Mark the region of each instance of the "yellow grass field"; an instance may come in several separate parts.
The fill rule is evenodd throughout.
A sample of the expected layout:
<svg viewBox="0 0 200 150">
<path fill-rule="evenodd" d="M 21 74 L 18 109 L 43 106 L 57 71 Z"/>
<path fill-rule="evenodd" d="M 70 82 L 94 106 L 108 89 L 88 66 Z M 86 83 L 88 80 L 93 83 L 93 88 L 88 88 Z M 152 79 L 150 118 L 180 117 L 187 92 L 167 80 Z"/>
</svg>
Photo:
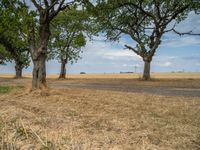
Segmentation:
<svg viewBox="0 0 200 150">
<path fill-rule="evenodd" d="M 142 74 L 138 73 L 130 74 L 119 74 L 115 73 L 117 74 L 67 74 L 67 78 L 79 78 L 84 79 L 98 78 L 102 79 L 103 78 L 112 78 L 110 79 L 117 78 L 121 78 L 126 79 L 135 78 L 137 79 L 142 77 Z M 196 79 L 200 79 L 200 73 L 198 72 L 196 73 L 151 73 L 151 77 L 153 78 L 164 79 L 191 79 L 189 78 Z M 14 75 L 12 74 L 0 74 L 0 77 L 14 77 Z M 58 75 L 47 75 L 48 78 L 58 78 Z M 30 74 L 25 74 L 24 77 L 28 77 L 29 78 L 33 76 Z"/>
<path fill-rule="evenodd" d="M 27 76 L 21 80 L 13 79 L 11 75 L 0 75 L 0 87 L 11 86 L 11 92 L 0 93 L 0 150 L 15 150 L 13 149 L 32 150 L 93 150 L 200 150 L 200 73 L 168 73 L 162 74 L 155 73 L 152 80 L 146 82 L 139 79 L 140 75 L 124 74 L 107 74 L 103 75 L 97 74 L 73 75 L 68 75 L 68 79 L 59 81 L 55 75 L 48 76 L 48 82 L 50 89 L 43 91 L 30 91 L 31 79 Z"/>
</svg>

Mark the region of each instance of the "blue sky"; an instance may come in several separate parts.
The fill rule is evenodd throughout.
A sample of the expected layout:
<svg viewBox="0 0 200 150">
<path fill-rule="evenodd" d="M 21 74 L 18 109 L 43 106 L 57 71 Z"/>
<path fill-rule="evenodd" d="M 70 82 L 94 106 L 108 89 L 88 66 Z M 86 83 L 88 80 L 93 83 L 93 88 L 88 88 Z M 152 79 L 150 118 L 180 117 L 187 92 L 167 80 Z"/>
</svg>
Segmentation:
<svg viewBox="0 0 200 150">
<path fill-rule="evenodd" d="M 124 49 L 124 44 L 134 45 L 136 43 L 126 36 L 123 36 L 119 42 L 105 42 L 105 37 L 96 37 L 94 41 L 88 41 L 86 46 L 83 49 L 82 58 L 76 63 L 72 65 L 67 65 L 67 73 L 78 73 L 82 72 L 91 73 L 119 73 L 120 71 L 127 72 L 125 71 L 135 72 L 133 71 L 142 72 L 143 70 L 143 63 L 142 59 L 133 52 L 126 49 Z M 168 72 L 177 71 L 196 72 L 200 72 L 200 36 L 183 36 L 181 37 L 173 33 L 169 33 L 162 38 L 162 43 L 158 49 L 153 59 L 151 66 L 151 72 Z M 200 33 L 200 15 L 196 15 L 192 12 L 187 19 L 176 27 L 178 31 L 188 31 L 192 30 L 196 33 Z M 47 62 L 47 74 L 55 74 L 59 73 L 60 68 L 60 64 L 55 60 Z M 0 73 L 14 73 L 14 63 L 9 63 L 5 66 L 0 66 Z M 25 73 L 31 73 L 32 69 L 32 63 L 29 68 L 24 70 Z"/>
</svg>

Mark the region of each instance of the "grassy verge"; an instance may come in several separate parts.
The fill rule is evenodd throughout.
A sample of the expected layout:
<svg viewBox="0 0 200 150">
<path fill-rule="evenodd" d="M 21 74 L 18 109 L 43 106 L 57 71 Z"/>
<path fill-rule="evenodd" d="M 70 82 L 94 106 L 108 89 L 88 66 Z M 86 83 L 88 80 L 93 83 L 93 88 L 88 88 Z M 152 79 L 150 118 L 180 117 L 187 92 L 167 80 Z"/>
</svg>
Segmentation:
<svg viewBox="0 0 200 150">
<path fill-rule="evenodd" d="M 2 94 L 7 93 L 8 93 L 12 91 L 13 88 L 9 86 L 0 86 L 0 94 L 4 93 Z"/>
<path fill-rule="evenodd" d="M 24 88 L 23 86 L 7 86 L 5 85 L 1 86 L 0 84 L 0 94 L 4 94 L 9 93 L 12 91 L 14 91 Z"/>
</svg>

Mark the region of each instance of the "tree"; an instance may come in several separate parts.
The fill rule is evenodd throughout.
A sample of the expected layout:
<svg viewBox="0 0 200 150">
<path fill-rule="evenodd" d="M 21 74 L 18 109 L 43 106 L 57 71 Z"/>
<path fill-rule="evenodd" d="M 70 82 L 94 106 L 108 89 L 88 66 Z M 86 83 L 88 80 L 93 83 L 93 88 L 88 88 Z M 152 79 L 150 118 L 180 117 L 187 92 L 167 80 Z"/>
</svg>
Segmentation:
<svg viewBox="0 0 200 150">
<path fill-rule="evenodd" d="M 29 38 L 31 53 L 34 66 L 33 71 L 32 89 L 42 89 L 47 87 L 46 80 L 46 65 L 47 49 L 51 32 L 50 31 L 50 24 L 52 21 L 58 14 L 61 11 L 69 8 L 71 4 L 75 3 L 75 1 L 59 0 L 32 0 L 31 1 L 34 5 L 36 9 L 36 14 L 38 11 L 39 19 L 39 25 L 38 23 L 39 28 L 38 33 L 36 33 L 35 24 L 35 22 L 30 23 L 30 29 Z M 37 39 L 37 34 L 38 36 L 38 42 Z"/>
<path fill-rule="evenodd" d="M 1 1 L 0 6 L 1 6 L 0 11 L 0 21 L 1 19 L 0 26 L 0 44 L 4 47 L 1 51 L 2 55 L 1 56 L 1 60 L 3 59 L 7 61 L 10 60 L 14 60 L 15 64 L 16 76 L 16 78 L 21 78 L 22 76 L 22 69 L 29 66 L 29 53 L 28 44 L 26 40 L 22 35 L 24 25 L 23 22 L 23 18 L 21 18 L 21 14 L 23 9 L 25 9 L 23 3 L 14 0 L 12 4 L 8 1 Z"/>
<path fill-rule="evenodd" d="M 0 38 L 0 40 L 3 44 L 4 46 L 3 55 L 2 55 L 4 59 L 9 60 L 14 60 L 15 64 L 15 69 L 16 73 L 15 77 L 17 78 L 21 78 L 22 76 L 22 72 L 23 68 L 24 68 L 28 67 L 30 62 L 29 59 L 29 52 L 27 48 L 28 47 L 16 47 L 11 43 L 8 41 L 2 40 L 2 38 Z"/>
<path fill-rule="evenodd" d="M 51 26 L 52 32 L 50 44 L 51 52 L 56 58 L 60 61 L 61 65 L 60 75 L 59 78 L 65 78 L 66 76 L 66 66 L 68 62 L 72 63 L 77 61 L 80 57 L 81 48 L 86 45 L 86 38 L 84 35 L 84 31 L 88 30 L 87 26 L 85 23 L 88 19 L 88 14 L 81 10 L 77 10 L 76 8 L 71 8 L 70 10 L 66 11 L 62 11 L 53 21 Z"/>
<path fill-rule="evenodd" d="M 97 18 L 100 25 L 100 31 L 105 32 L 108 39 L 111 40 L 117 40 L 124 34 L 129 35 L 132 40 L 137 43 L 135 47 L 129 45 L 125 45 L 125 48 L 131 50 L 137 54 L 137 55 L 141 56 L 144 62 L 144 66 L 143 79 L 146 80 L 150 79 L 150 64 L 155 53 L 161 42 L 163 35 L 173 30 L 175 33 L 179 33 L 175 28 L 177 24 L 186 18 L 189 12 L 193 10 L 200 2 L 193 0 L 149 0 L 121 0 L 117 1 L 113 0 L 99 0 L 97 6 L 93 10 L 94 14 Z M 171 25 L 174 24 L 170 30 L 168 25 Z"/>
</svg>

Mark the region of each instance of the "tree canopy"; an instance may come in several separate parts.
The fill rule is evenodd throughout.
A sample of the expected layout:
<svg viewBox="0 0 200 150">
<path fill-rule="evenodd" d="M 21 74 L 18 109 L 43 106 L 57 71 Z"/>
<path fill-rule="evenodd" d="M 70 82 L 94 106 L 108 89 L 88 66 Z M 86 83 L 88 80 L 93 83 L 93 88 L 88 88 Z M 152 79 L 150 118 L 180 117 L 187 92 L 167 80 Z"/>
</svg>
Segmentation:
<svg viewBox="0 0 200 150">
<path fill-rule="evenodd" d="M 26 38 L 24 36 L 25 24 L 24 19 L 22 16 L 22 14 L 27 8 L 24 4 L 19 1 L 15 0 L 17 1 L 13 1 L 13 3 L 10 3 L 10 1 L 1 1 L 0 6 L 1 4 L 0 13 L 0 21 L 1 19 L 0 26 L 0 44 L 3 45 L 4 49 L 3 48 L 4 53 L 0 56 L 7 60 L 14 60 L 16 65 L 15 67 L 16 69 L 16 75 L 17 77 L 21 77 L 21 73 L 23 68 L 29 66 L 29 53 L 28 42 Z M 18 70 L 18 75 L 17 73 Z"/>
<path fill-rule="evenodd" d="M 64 11 L 59 14 L 53 21 L 51 26 L 52 36 L 51 34 L 50 48 L 51 50 L 58 60 L 65 59 L 69 62 L 73 63 L 75 61 L 79 58 L 79 54 L 81 50 L 81 47 L 85 46 L 86 42 L 86 36 L 84 35 L 84 31 L 88 31 L 85 25 L 85 21 L 86 21 L 88 17 L 86 13 L 80 10 L 76 10 L 76 8 L 73 8 L 68 11 Z"/>
<path fill-rule="evenodd" d="M 99 23 L 99 30 L 106 33 L 106 37 L 110 40 L 117 40 L 124 34 L 129 36 L 137 45 L 125 45 L 126 48 L 133 51 L 138 55 L 141 56 L 146 64 L 145 65 L 143 77 L 145 79 L 150 79 L 150 63 L 157 49 L 161 43 L 163 35 L 168 32 L 173 31 L 176 33 L 180 33 L 175 28 L 177 24 L 186 18 L 189 12 L 196 9 L 200 2 L 192 0 L 179 0 L 181 1 L 173 0 L 117 0 L 119 1 L 111 0 L 99 0 L 96 6 L 92 11 L 93 11 Z M 172 25 L 171 29 L 168 25 Z"/>
<path fill-rule="evenodd" d="M 7 61 L 11 60 L 8 58 L 10 57 L 8 52 L 6 51 L 4 46 L 0 44 L 0 65 L 5 65 Z"/>
</svg>

